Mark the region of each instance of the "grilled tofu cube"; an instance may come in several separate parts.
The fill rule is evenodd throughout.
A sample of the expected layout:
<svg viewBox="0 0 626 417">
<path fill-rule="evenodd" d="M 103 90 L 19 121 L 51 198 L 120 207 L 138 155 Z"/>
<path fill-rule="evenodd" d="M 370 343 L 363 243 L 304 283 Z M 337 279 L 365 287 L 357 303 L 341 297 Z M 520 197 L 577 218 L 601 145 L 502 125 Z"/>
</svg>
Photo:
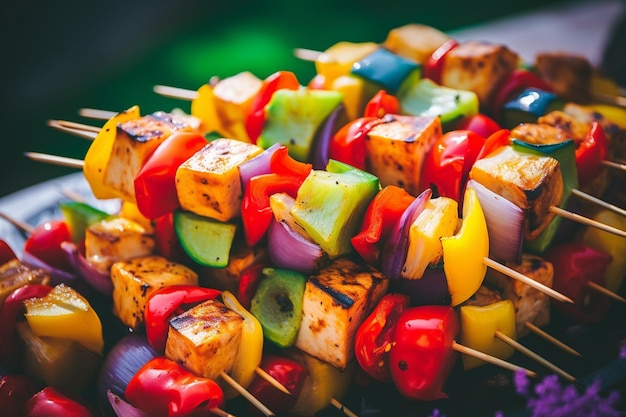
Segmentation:
<svg viewBox="0 0 626 417">
<path fill-rule="evenodd" d="M 488 156 L 475 162 L 470 172 L 470 177 L 497 194 L 507 199 L 525 211 L 526 215 L 524 220 L 525 232 L 524 238 L 527 242 L 531 242 L 548 226 L 555 216 L 549 209 L 553 206 L 559 206 L 564 192 L 564 186 L 559 163 L 556 159 L 545 156 L 537 156 L 518 152 L 514 150 L 510 146 L 506 146 Z"/>
<path fill-rule="evenodd" d="M 168 118 L 165 113 L 157 113 L 153 115 L 148 115 L 117 125 L 117 134 L 111 151 L 111 155 L 103 176 L 104 185 L 119 191 L 125 200 L 135 202 L 134 179 L 148 157 L 161 143 L 175 131 L 182 130 L 191 130 L 190 126 L 182 123 L 172 116 Z"/>
<path fill-rule="evenodd" d="M 243 319 L 239 314 L 228 308 L 222 303 L 216 300 L 208 300 L 171 319 L 168 334 L 165 351 L 167 357 L 181 364 L 196 374 L 206 378 L 217 380 L 222 372 L 229 373 L 236 361 L 243 330 Z"/>
<path fill-rule="evenodd" d="M 504 45 L 478 41 L 467 41 L 459 44 L 445 55 L 442 71 L 441 84 L 448 87 L 476 92 L 482 108 L 489 107 L 494 93 L 503 80 L 507 78 L 518 65 L 520 60 L 519 56 Z"/>
<path fill-rule="evenodd" d="M 390 31 L 382 47 L 384 47 L 394 53 L 422 64 L 426 63 L 436 49 L 451 38 L 448 35 L 430 26 L 419 24 L 408 24 L 403 26 L 395 28 Z"/>
<path fill-rule="evenodd" d="M 269 262 L 267 250 L 263 246 L 250 247 L 237 240 L 230 252 L 228 265 L 224 268 L 204 268 L 200 270 L 200 281 L 202 286 L 219 289 L 223 291 L 227 290 L 235 294 L 238 292 L 239 282 L 243 271 L 250 266 Z"/>
<path fill-rule="evenodd" d="M 565 52 L 544 52 L 537 54 L 535 62 L 535 67 L 540 77 L 550 85 L 555 93 L 568 101 L 581 102 L 588 102 L 590 98 L 591 87 L 594 70 L 592 65 L 588 59 L 582 55 L 577 55 Z"/>
<path fill-rule="evenodd" d="M 119 216 L 99 221 L 87 227 L 85 237 L 85 256 L 90 265 L 103 273 L 108 273 L 111 267 L 115 262 L 128 260 L 133 258 L 152 254 L 155 247 L 154 235 L 146 231 L 143 226 L 134 221 Z"/>
<path fill-rule="evenodd" d="M 253 101 L 258 94 L 263 82 L 253 74 L 247 71 L 243 71 L 238 74 L 220 80 L 214 87 L 213 91 L 217 116 L 221 124 L 219 132 L 231 138 L 246 142 L 250 142 L 244 123 L 246 116 L 250 111 Z"/>
<path fill-rule="evenodd" d="M 233 139 L 220 138 L 209 143 L 180 166 L 176 174 L 176 188 L 181 207 L 196 214 L 225 222 L 239 216 L 243 193 L 238 169 L 239 165 L 264 151 L 261 147 Z"/>
<path fill-rule="evenodd" d="M 497 289 L 501 293 L 502 298 L 512 300 L 515 308 L 516 316 L 516 326 L 518 338 L 526 335 L 529 331 L 525 323 L 528 322 L 540 327 L 548 324 L 550 320 L 550 299 L 547 294 L 528 285 L 489 268 L 485 280 L 487 285 Z M 520 264 L 509 262 L 505 265 L 534 280 L 551 288 L 553 284 L 554 273 L 553 264 L 538 256 L 524 253 Z"/>
<path fill-rule="evenodd" d="M 23 263 L 17 259 L 13 259 L 0 266 L 0 307 L 6 298 L 12 291 L 25 285 L 34 284 L 46 284 L 50 282 L 50 277 L 48 273 L 42 269 L 38 268 L 35 268 Z"/>
<path fill-rule="evenodd" d="M 395 185 L 404 188 L 412 195 L 417 196 L 420 192 L 420 180 L 423 163 L 434 142 L 442 135 L 442 127 L 439 117 L 403 116 L 392 116 L 387 122 L 379 124 L 370 130 L 366 138 L 367 164 L 367 171 L 378 177 L 382 186 Z"/>
<path fill-rule="evenodd" d="M 563 142 L 570 139 L 569 134 L 558 127 L 547 124 L 522 123 L 511 129 L 511 138 L 520 140 L 521 141 L 532 144 L 554 144 Z"/>
<path fill-rule="evenodd" d="M 152 293 L 162 287 L 174 285 L 198 285 L 198 276 L 194 271 L 184 265 L 173 262 L 159 256 L 148 256 L 115 263 L 111 269 L 111 277 L 113 285 L 113 312 L 127 327 L 137 330 L 144 324 L 144 314 L 146 301 Z"/>
<path fill-rule="evenodd" d="M 388 279 L 380 272 L 368 265 L 356 263 L 346 258 L 339 258 L 315 275 L 308 278 L 303 299 L 303 315 L 300 329 L 294 345 L 299 349 L 343 371 L 354 356 L 354 338 L 359 326 L 378 302 L 388 288 Z"/>
</svg>

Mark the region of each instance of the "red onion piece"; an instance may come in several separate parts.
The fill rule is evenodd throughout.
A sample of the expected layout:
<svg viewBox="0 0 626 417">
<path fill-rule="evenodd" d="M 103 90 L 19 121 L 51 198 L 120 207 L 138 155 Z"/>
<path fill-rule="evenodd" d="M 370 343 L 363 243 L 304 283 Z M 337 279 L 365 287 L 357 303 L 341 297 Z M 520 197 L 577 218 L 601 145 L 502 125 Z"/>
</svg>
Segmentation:
<svg viewBox="0 0 626 417">
<path fill-rule="evenodd" d="M 107 392 L 107 396 L 110 404 L 113 410 L 118 417 L 151 417 L 147 413 L 133 406 L 117 395 L 112 393 L 109 389 Z"/>
<path fill-rule="evenodd" d="M 303 273 L 311 273 L 317 270 L 320 262 L 324 258 L 324 253 L 320 246 L 308 240 L 293 230 L 285 223 L 272 219 L 268 232 L 268 250 L 271 262 L 276 266 L 280 268 L 288 269 Z"/>
<path fill-rule="evenodd" d="M 424 209 L 432 194 L 432 189 L 426 189 L 409 205 L 395 224 L 388 239 L 384 244 L 382 254 L 381 252 L 382 271 L 388 278 L 393 279 L 400 278 L 401 271 L 406 261 L 407 252 L 409 243 L 409 234 L 410 226 Z"/>
<path fill-rule="evenodd" d="M 241 184 L 245 188 L 250 178 L 258 175 L 271 173 L 271 160 L 272 156 L 277 149 L 283 145 L 276 143 L 271 146 L 255 157 L 246 161 L 238 166 Z"/>
<path fill-rule="evenodd" d="M 395 280 L 391 280 L 389 290 L 395 292 L 406 294 L 410 297 L 410 306 L 429 305 L 449 305 L 451 302 L 451 298 L 446 277 L 442 267 L 429 268 L 425 270 L 421 278 L 413 280 L 402 278 Z"/>
<path fill-rule="evenodd" d="M 46 271 L 50 274 L 50 285 L 55 286 L 61 283 L 72 285 L 78 278 L 77 274 L 53 267 L 34 255 L 27 251 L 24 251 L 21 258 L 22 262 L 35 268 L 39 268 Z"/>
<path fill-rule="evenodd" d="M 311 158 L 313 169 L 318 169 L 322 170 L 326 168 L 329 160 L 329 149 L 331 140 L 340 127 L 347 123 L 345 111 L 345 107 L 340 105 L 328 115 L 316 133 L 313 144 L 313 148 L 311 154 Z"/>
<path fill-rule="evenodd" d="M 61 245 L 63 249 L 66 253 L 70 262 L 79 275 L 93 288 L 99 292 L 106 295 L 111 295 L 113 291 L 113 285 L 110 276 L 110 274 L 101 272 L 89 264 L 83 253 L 79 250 L 78 246 L 71 242 L 63 242 Z"/>
<path fill-rule="evenodd" d="M 525 216 L 523 210 L 505 198 L 495 193 L 476 181 L 474 180 L 468 180 L 468 186 L 474 189 L 481 206 L 483 210 L 487 226 L 489 237 L 490 256 L 502 262 L 510 261 L 519 263 L 521 260 L 524 238 L 524 220 Z"/>
</svg>

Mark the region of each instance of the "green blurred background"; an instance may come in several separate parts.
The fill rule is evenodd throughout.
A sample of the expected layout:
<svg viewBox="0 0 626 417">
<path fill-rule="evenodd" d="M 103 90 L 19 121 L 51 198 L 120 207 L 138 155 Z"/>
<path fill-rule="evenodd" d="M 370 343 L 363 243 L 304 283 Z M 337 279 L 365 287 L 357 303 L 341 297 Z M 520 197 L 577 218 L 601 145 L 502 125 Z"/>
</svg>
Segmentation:
<svg viewBox="0 0 626 417">
<path fill-rule="evenodd" d="M 313 64 L 293 58 L 293 49 L 299 47 L 323 50 L 340 40 L 382 42 L 390 29 L 409 23 L 424 23 L 446 31 L 462 28 L 550 4 L 564 3 L 550 0 L 502 1 L 491 0 L 407 1 L 386 2 L 369 0 L 320 0 L 313 2 L 282 0 L 263 2 L 249 0 L 220 2 L 185 0 L 148 1 L 116 0 L 93 2 L 71 0 L 33 5 L 33 2 L 2 1 L 0 13 L 2 37 L 2 149 L 0 153 L 0 197 L 43 180 L 71 173 L 76 170 L 31 161 L 22 156 L 26 150 L 82 158 L 89 145 L 88 141 L 54 130 L 46 125 L 47 119 L 59 119 L 101 125 L 101 121 L 82 119 L 77 112 L 81 107 L 120 111 L 138 103 L 143 113 L 180 107 L 188 112 L 190 103 L 156 95 L 152 90 L 154 85 L 161 84 L 195 90 L 213 75 L 226 77 L 248 69 L 262 78 L 278 70 L 290 70 L 296 73 L 302 84 L 306 84 L 314 74 Z"/>
</svg>

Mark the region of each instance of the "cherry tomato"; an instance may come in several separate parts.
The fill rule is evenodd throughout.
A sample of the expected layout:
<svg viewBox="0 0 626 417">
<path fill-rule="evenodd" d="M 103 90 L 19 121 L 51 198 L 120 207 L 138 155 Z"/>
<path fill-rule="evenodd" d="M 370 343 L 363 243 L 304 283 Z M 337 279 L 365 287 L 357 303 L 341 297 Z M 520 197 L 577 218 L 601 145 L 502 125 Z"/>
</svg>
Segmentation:
<svg viewBox="0 0 626 417">
<path fill-rule="evenodd" d="M 53 387 L 46 387 L 31 397 L 26 404 L 25 409 L 24 417 L 51 417 L 55 416 L 74 417 L 95 417 L 95 414 L 87 407 L 80 402 L 66 396 Z"/>
<path fill-rule="evenodd" d="M 15 375 L 5 375 L 0 380 L 0 404 L 2 404 L 2 409 L 0 415 L 13 416 L 23 416 L 27 401 L 42 388 L 33 380 L 23 375 L 13 374 Z"/>
<path fill-rule="evenodd" d="M 4 264 L 9 261 L 17 258 L 16 254 L 15 253 L 8 243 L 3 240 L 0 240 L 0 265 Z"/>
<path fill-rule="evenodd" d="M 386 293 L 372 312 L 362 323 L 357 331 L 355 338 L 355 355 L 358 362 L 361 367 L 368 375 L 377 380 L 383 382 L 391 382 L 391 376 L 388 357 L 392 346 L 392 335 L 397 321 L 401 312 L 409 306 L 409 296 L 404 294 L 394 293 Z"/>
<path fill-rule="evenodd" d="M 61 247 L 62 242 L 72 241 L 70 229 L 65 221 L 57 220 L 52 220 L 43 223 L 36 227 L 33 232 L 26 241 L 24 247 L 24 251 L 28 253 L 54 268 L 70 272 L 74 271 L 64 251 Z"/>
<path fill-rule="evenodd" d="M 488 138 L 492 134 L 501 129 L 500 125 L 494 120 L 485 114 L 480 113 L 462 118 L 455 127 L 455 130 L 469 130 L 478 134 L 484 138 Z"/>
<path fill-rule="evenodd" d="M 447 397 L 442 390 L 457 358 L 457 354 L 452 345 L 460 330 L 460 320 L 456 311 L 451 306 L 417 306 L 403 310 L 395 326 L 393 334 L 393 345 L 389 354 L 390 371 L 394 383 L 399 392 L 408 399 L 430 401 Z"/>
</svg>

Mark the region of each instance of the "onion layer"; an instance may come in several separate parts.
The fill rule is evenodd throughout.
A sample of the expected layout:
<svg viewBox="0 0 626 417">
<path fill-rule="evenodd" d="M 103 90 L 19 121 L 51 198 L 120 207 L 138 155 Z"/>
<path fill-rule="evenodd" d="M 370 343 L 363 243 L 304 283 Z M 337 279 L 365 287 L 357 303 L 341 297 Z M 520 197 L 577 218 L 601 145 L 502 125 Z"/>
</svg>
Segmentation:
<svg viewBox="0 0 626 417">
<path fill-rule="evenodd" d="M 259 175 L 271 173 L 271 159 L 274 153 L 281 145 L 279 142 L 269 147 L 258 155 L 246 161 L 239 165 L 239 174 L 242 187 L 246 187 L 250 178 Z"/>
<path fill-rule="evenodd" d="M 60 245 L 66 253 L 70 262 L 79 275 L 93 288 L 104 295 L 111 295 L 113 291 L 113 284 L 110 277 L 110 274 L 101 272 L 89 264 L 89 263 L 77 245 L 71 242 L 64 242 Z"/>
<path fill-rule="evenodd" d="M 311 273 L 317 270 L 324 256 L 324 253 L 320 246 L 308 240 L 290 228 L 288 224 L 272 219 L 267 235 L 270 260 L 277 267 L 291 270 L 303 273 Z"/>
</svg>

